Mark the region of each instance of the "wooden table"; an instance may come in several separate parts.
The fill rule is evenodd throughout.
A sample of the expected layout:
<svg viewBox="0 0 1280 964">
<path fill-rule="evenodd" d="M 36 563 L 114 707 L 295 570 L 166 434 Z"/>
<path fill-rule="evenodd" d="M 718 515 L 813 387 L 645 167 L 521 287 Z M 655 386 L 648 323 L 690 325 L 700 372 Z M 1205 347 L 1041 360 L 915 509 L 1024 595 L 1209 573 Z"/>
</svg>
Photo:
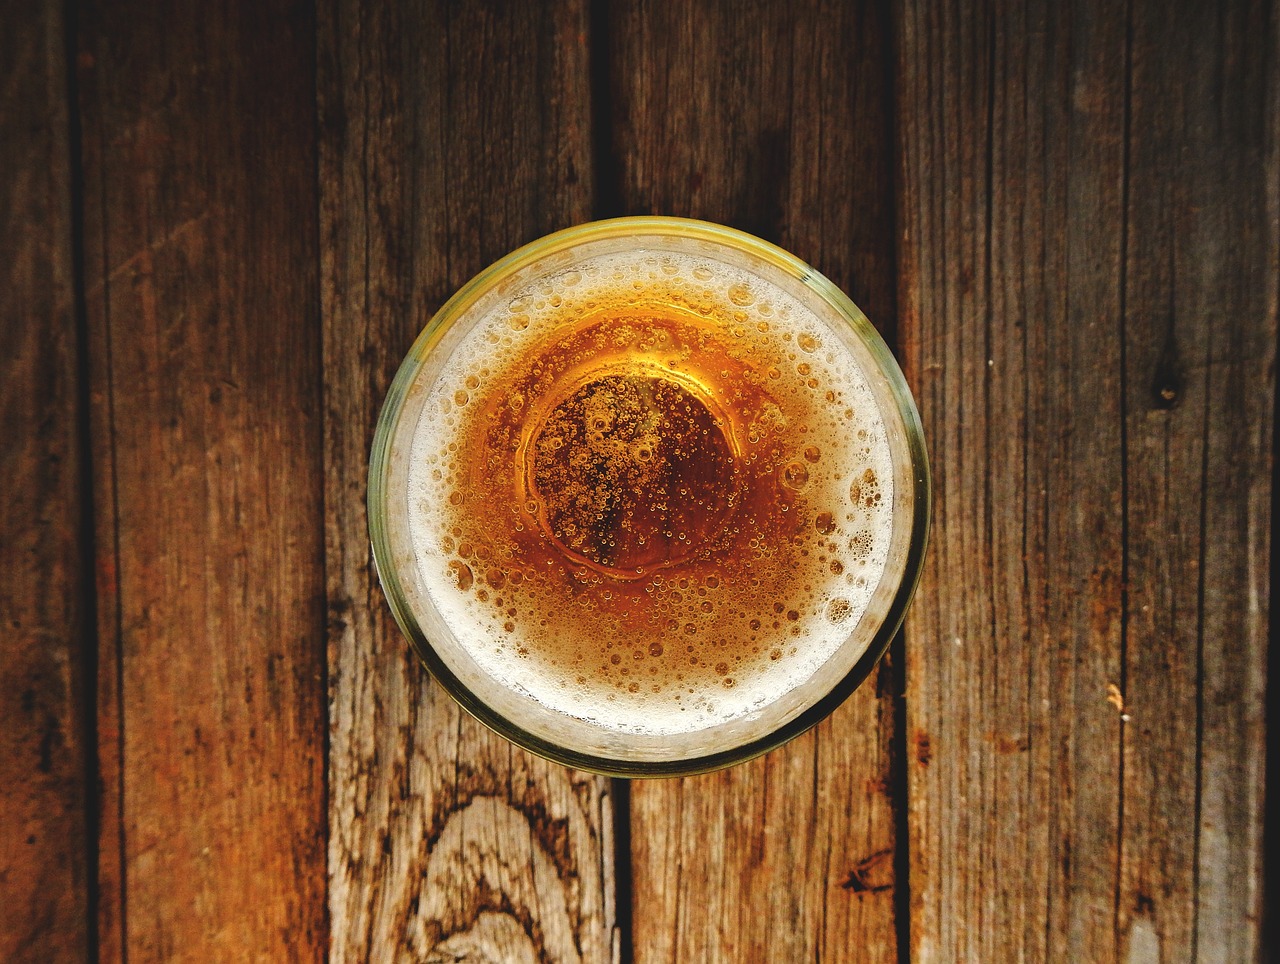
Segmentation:
<svg viewBox="0 0 1280 964">
<path fill-rule="evenodd" d="M 729 3 L 280 0 L 219 4 L 47 1 L 0 5 L 0 815 L 0 960 L 990 961 L 1251 961 L 1280 939 L 1264 916 L 1263 809 L 1267 692 L 1280 210 L 1280 11 L 1267 1 Z M 847 289 L 894 345 L 921 407 L 936 478 L 935 518 L 925 577 L 903 633 L 871 681 L 816 731 L 753 763 L 701 778 L 629 784 L 562 769 L 516 750 L 463 715 L 420 670 L 391 620 L 372 568 L 363 502 L 368 452 L 381 396 L 410 341 L 449 293 L 497 256 L 550 230 L 604 216 L 650 211 L 718 220 L 781 243 Z"/>
</svg>

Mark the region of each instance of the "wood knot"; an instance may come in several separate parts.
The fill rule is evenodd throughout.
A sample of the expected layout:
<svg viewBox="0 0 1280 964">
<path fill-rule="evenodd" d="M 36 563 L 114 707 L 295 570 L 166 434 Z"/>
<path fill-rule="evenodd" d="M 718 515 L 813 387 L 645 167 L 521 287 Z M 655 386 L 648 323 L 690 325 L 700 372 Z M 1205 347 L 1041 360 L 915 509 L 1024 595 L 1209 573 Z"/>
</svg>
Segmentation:
<svg viewBox="0 0 1280 964">
<path fill-rule="evenodd" d="M 1175 342 L 1171 334 L 1165 344 L 1155 369 L 1151 390 L 1152 405 L 1155 410 L 1166 411 L 1173 409 L 1182 401 L 1185 388 L 1185 381 Z"/>
<path fill-rule="evenodd" d="M 840 886 L 854 894 L 877 893 L 892 890 L 893 884 L 892 849 L 884 849 L 865 858 L 852 868 Z"/>
</svg>

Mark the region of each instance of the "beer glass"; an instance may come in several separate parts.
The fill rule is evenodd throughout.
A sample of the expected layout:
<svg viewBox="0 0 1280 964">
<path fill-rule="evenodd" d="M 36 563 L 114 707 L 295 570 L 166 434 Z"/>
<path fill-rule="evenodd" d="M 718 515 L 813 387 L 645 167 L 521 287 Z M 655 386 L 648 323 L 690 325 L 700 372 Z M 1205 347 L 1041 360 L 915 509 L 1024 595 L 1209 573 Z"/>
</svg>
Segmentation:
<svg viewBox="0 0 1280 964">
<path fill-rule="evenodd" d="M 728 766 L 778 746 L 822 720 L 866 678 L 899 626 L 920 573 L 930 513 L 930 479 L 919 417 L 901 371 L 864 314 L 825 277 L 778 247 L 728 227 L 677 218 L 636 216 L 561 230 L 513 252 L 472 279 L 428 322 L 393 380 L 375 433 L 368 488 L 370 530 L 378 574 L 397 623 L 432 675 L 466 711 L 519 745 L 565 765 L 630 777 L 686 774 Z"/>
</svg>

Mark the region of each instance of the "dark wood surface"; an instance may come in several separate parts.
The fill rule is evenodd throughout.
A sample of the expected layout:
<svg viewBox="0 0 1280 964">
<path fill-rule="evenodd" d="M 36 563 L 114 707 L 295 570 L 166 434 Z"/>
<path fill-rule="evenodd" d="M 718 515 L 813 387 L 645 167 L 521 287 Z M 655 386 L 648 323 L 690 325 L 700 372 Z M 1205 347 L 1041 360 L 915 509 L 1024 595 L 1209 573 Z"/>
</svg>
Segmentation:
<svg viewBox="0 0 1280 964">
<path fill-rule="evenodd" d="M 1277 317 L 1280 300 L 1280 13 L 1263 0 L 1160 3 L 658 3 L 549 0 L 528 4 L 331 0 L 195 7 L 80 0 L 5 5 L 0 18 L 0 793 L 0 960 L 979 961 L 1266 960 L 1265 772 Z M 761 759 L 709 777 L 631 784 L 567 770 L 516 750 L 460 712 L 416 664 L 389 615 L 372 566 L 363 501 L 368 452 L 382 395 L 412 338 L 453 290 L 502 253 L 552 230 L 599 217 L 652 212 L 720 220 L 784 245 L 847 289 L 894 345 L 921 408 L 935 476 L 935 519 L 924 579 L 901 638 L 866 685 L 819 728 Z"/>
<path fill-rule="evenodd" d="M 934 544 L 907 630 L 907 733 L 917 748 L 908 793 L 914 944 L 925 959 L 1252 960 L 1259 954 L 1269 504 L 1277 274 L 1275 77 L 1264 74 L 1268 12 L 1258 5 L 1136 4 L 1121 17 L 1052 3 L 1030 3 L 1017 13 L 920 2 L 902 9 L 899 112 L 905 169 L 900 200 L 903 359 L 918 396 L 936 470 Z"/>
<path fill-rule="evenodd" d="M 82 212 L 98 596 L 99 948 L 103 960 L 236 959 L 250 951 L 264 960 L 318 959 L 326 948 L 325 601 L 323 537 L 313 19 L 307 10 L 270 2 L 191 15 L 144 2 L 80 8 L 74 42 L 81 138 Z"/>
<path fill-rule="evenodd" d="M 81 373 L 76 327 L 69 110 L 62 10 L 53 5 L 27 10 L 0 5 L 0 493 L 0 831 L 0 960 L 85 957 L 91 942 L 88 739 L 92 739 L 92 703 L 87 697 L 91 562 L 86 558 Z"/>
</svg>

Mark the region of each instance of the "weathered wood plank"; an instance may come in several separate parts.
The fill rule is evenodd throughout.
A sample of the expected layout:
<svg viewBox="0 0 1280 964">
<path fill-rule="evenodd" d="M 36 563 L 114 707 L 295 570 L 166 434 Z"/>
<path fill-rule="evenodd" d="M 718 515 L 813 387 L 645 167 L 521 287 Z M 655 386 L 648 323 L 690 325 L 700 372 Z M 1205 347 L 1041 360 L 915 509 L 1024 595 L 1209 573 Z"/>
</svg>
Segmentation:
<svg viewBox="0 0 1280 964">
<path fill-rule="evenodd" d="M 124 2 L 87 4 L 80 12 L 78 50 L 83 136 L 86 264 L 100 588 L 100 752 L 103 774 L 101 958 L 319 960 L 327 944 L 324 892 L 324 623 L 314 104 L 314 30 L 307 10 L 278 3 L 190 11 Z"/>
<path fill-rule="evenodd" d="M 658 213 L 699 217 L 734 225 L 781 244 L 823 271 L 846 290 L 890 336 L 895 318 L 887 17 L 876 3 L 667 5 L 630 2 L 609 7 L 610 69 L 619 213 Z M 636 960 L 895 960 L 897 951 L 894 868 L 895 818 L 892 793 L 895 688 L 892 668 L 885 666 L 820 728 L 760 760 L 706 777 L 631 786 L 634 948 Z"/>
<path fill-rule="evenodd" d="M 325 389 L 326 537 L 330 633 L 330 909 L 334 961 L 399 960 L 607 961 L 616 954 L 610 782 L 534 759 L 478 725 L 429 680 L 391 619 L 372 565 L 364 503 L 368 457 L 379 406 L 397 366 L 422 325 L 453 291 L 492 260 L 545 232 L 591 218 L 593 198 L 585 5 L 580 3 L 402 5 L 337 0 L 320 5 L 321 227 Z"/>
<path fill-rule="evenodd" d="M 89 954 L 89 842 L 87 832 L 85 681 L 89 585 L 81 535 L 83 526 L 77 346 L 73 268 L 67 64 L 62 9 L 56 2 L 0 6 L 0 481 L 0 702 L 0 938 L 0 961 L 82 960 Z"/>
<path fill-rule="evenodd" d="M 898 15 L 902 343 L 932 448 L 936 490 L 934 546 L 907 630 L 908 731 L 916 750 L 909 787 L 913 957 L 922 960 L 1045 958 L 1074 960 L 1249 959 L 1257 956 L 1270 473 L 1277 286 L 1274 117 L 1275 52 L 1262 8 L 1135 3 L 1128 10 L 1090 5 L 906 4 Z"/>
<path fill-rule="evenodd" d="M 1276 95 L 1279 72 L 1273 18 L 1263 3 L 1138 4 L 1131 14 L 1131 87 L 1125 335 L 1129 585 L 1124 695 L 1131 720 L 1124 731 L 1124 827 L 1118 925 L 1120 954 L 1133 959 L 1142 948 L 1209 961 L 1245 961 L 1259 958 L 1262 905 L 1262 811 L 1273 394 L 1280 240 Z"/>
</svg>

